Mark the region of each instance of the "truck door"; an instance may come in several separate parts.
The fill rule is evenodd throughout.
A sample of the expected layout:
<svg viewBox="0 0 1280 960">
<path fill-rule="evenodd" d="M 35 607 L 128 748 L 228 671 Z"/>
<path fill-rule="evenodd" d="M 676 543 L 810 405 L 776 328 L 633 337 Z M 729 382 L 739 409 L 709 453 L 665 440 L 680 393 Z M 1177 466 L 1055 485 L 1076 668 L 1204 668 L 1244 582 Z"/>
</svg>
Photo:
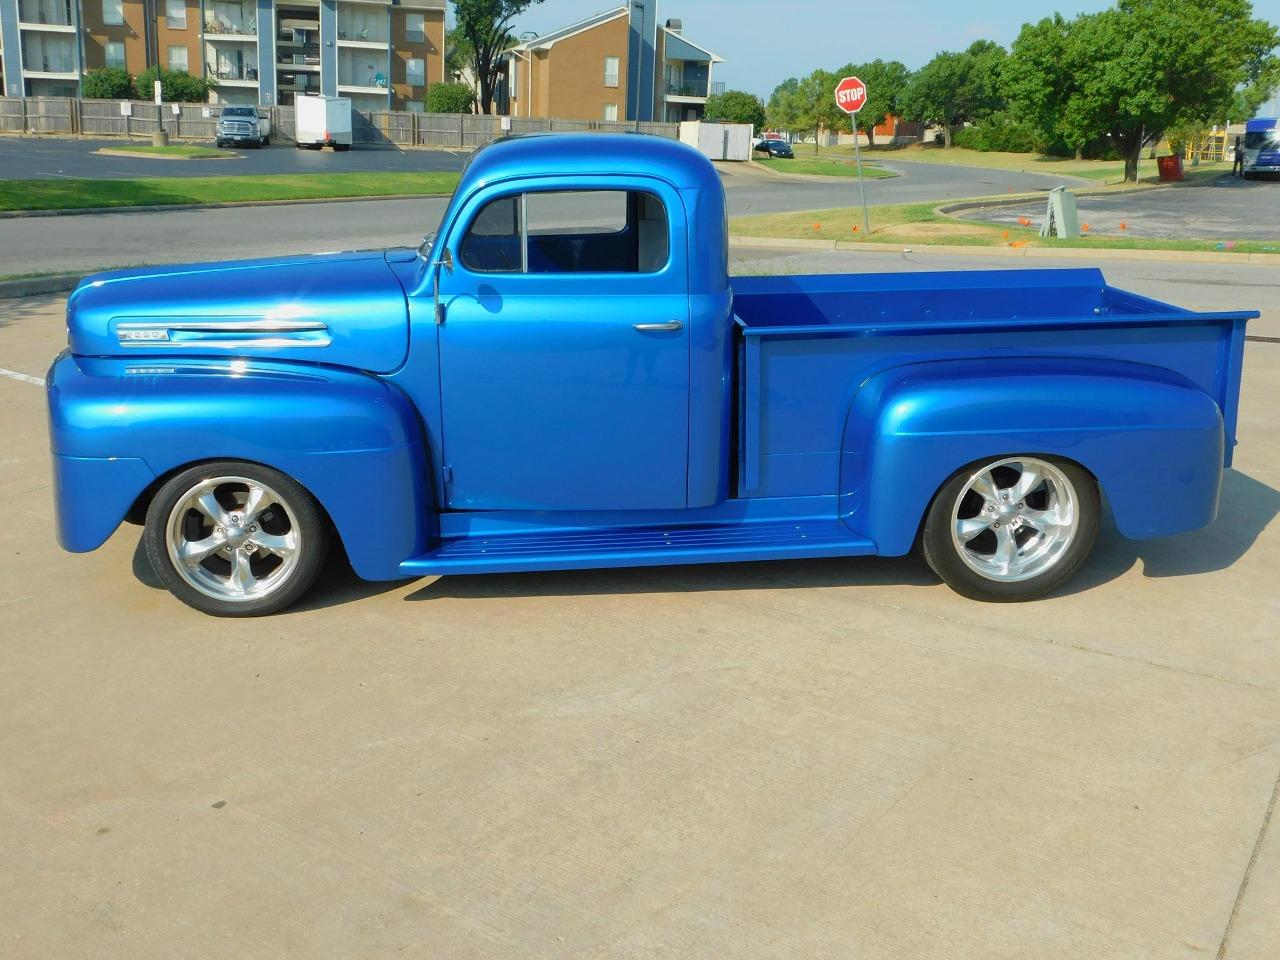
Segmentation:
<svg viewBox="0 0 1280 960">
<path fill-rule="evenodd" d="M 684 211 L 677 193 L 662 184 L 640 181 L 623 188 L 611 177 L 608 189 L 492 190 L 467 205 L 451 234 L 453 270 L 440 273 L 444 322 L 439 328 L 443 454 L 446 504 L 451 509 L 507 509 L 590 510 L 680 508 L 687 503 L 689 348 Z"/>
</svg>

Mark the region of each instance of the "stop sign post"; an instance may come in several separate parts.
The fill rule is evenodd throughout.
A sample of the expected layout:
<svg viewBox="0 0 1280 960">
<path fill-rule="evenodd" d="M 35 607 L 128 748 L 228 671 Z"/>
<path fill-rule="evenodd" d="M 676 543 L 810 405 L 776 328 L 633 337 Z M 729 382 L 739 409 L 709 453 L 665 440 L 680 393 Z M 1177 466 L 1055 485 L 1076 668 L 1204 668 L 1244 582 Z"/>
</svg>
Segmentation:
<svg viewBox="0 0 1280 960">
<path fill-rule="evenodd" d="M 861 166 L 857 114 L 865 104 L 867 99 L 867 85 L 856 76 L 842 78 L 836 86 L 834 94 L 837 107 L 850 116 L 852 123 L 856 163 L 864 216 L 864 231 L 868 236 L 870 232 L 868 211 L 865 194 L 865 183 Z"/>
</svg>

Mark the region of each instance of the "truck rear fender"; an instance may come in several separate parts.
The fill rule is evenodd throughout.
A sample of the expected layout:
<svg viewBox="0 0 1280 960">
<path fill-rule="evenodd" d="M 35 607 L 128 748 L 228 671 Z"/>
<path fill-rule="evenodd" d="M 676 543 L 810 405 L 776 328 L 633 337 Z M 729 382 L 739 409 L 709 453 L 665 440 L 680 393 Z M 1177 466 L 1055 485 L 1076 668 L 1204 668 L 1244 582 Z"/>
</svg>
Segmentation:
<svg viewBox="0 0 1280 960">
<path fill-rule="evenodd" d="M 402 392 L 379 379 L 359 372 L 282 363 L 229 360 L 133 361 L 62 356 L 49 373 L 50 423 L 54 457 L 60 540 L 67 549 L 79 552 L 95 549 L 172 473 L 203 461 L 227 459 L 251 461 L 285 472 L 309 490 L 331 518 L 356 572 L 367 579 L 396 579 L 400 562 L 423 552 L 439 533 L 418 415 Z"/>
<path fill-rule="evenodd" d="M 987 359 L 920 363 L 893 368 L 869 378 L 856 393 L 846 420 L 840 472 L 840 513 L 847 526 L 875 542 L 881 555 L 900 555 L 910 551 L 933 494 L 959 469 L 978 460 L 1033 453 L 1075 461 L 1096 476 L 1121 534 L 1134 540 L 1195 530 L 1215 519 L 1221 480 L 1224 436 L 1221 413 L 1213 399 L 1191 381 L 1163 368 L 1121 361 L 1001 357 L 998 362 Z"/>
</svg>

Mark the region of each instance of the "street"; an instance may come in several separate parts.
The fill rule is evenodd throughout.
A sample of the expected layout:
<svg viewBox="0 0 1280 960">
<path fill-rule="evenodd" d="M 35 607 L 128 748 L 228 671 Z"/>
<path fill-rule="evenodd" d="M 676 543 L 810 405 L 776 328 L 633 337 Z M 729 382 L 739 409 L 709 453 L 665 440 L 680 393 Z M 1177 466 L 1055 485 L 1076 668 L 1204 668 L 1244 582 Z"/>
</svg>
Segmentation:
<svg viewBox="0 0 1280 960">
<path fill-rule="evenodd" d="M 1280 344 L 1247 344 L 1237 465 L 1226 475 L 1220 518 L 1206 530 L 1167 540 L 1128 542 L 1106 527 L 1091 562 L 1065 593 L 1022 606 L 972 604 L 938 583 L 919 559 L 811 561 L 473 577 L 367 585 L 335 558 L 311 598 L 290 612 L 260 621 L 215 621 L 180 605 L 158 586 L 128 525 L 95 554 L 65 555 L 54 545 L 42 373 L 63 339 L 61 298 L 0 301 L 0 378 L 3 593 L 5 669 L 0 676 L 0 844 L 12 854 L 0 876 L 1 952 L 10 957 L 195 956 L 685 957 L 1080 958 L 1214 957 L 1271 960 L 1280 937 L 1280 840 L 1261 830 L 1280 785 L 1280 667 L 1274 570 L 1280 562 Z M 1260 330 L 1278 330 L 1276 268 L 1106 263 L 1113 281 L 1192 306 L 1266 306 Z M 736 272 L 987 267 L 992 258 L 736 249 Z"/>
<path fill-rule="evenodd" d="M 0 218 L 0 276 L 63 270 L 87 272 L 105 268 L 173 262 L 253 257 L 418 244 L 424 234 L 434 231 L 447 203 L 444 199 L 350 201 L 201 210 L 151 210 L 42 217 Z M 1049 188 L 1063 181 L 1060 177 L 941 166 L 924 163 L 901 164 L 903 176 L 867 183 L 868 200 L 872 203 L 900 203 Z M 742 168 L 723 171 L 730 216 L 853 205 L 856 201 L 856 183 L 850 179 L 784 178 Z M 323 156 L 356 157 L 388 152 L 353 153 Z M 175 160 L 164 167 L 183 165 Z"/>
</svg>

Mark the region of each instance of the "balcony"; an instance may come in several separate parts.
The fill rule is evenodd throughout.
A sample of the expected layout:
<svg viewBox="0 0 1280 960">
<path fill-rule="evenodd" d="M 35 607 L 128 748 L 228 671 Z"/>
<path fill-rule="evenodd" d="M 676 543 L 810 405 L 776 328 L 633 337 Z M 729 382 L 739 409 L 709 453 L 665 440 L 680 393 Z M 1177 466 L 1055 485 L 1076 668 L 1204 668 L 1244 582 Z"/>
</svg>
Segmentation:
<svg viewBox="0 0 1280 960">
<path fill-rule="evenodd" d="M 206 74 L 208 78 L 217 82 L 219 86 L 223 85 L 234 86 L 256 86 L 258 82 L 258 68 L 243 65 L 222 63 L 216 66 L 210 64 L 206 66 Z"/>
<path fill-rule="evenodd" d="M 25 36 L 22 51 L 23 75 L 56 79 L 79 76 L 79 72 L 74 39 L 34 34 Z"/>
<path fill-rule="evenodd" d="M 365 5 L 341 3 L 338 8 L 337 21 L 338 44 L 356 47 L 367 45 L 371 47 L 384 48 L 390 41 L 388 16 L 385 8 L 370 8 Z"/>
<path fill-rule="evenodd" d="M 18 5 L 20 27 L 25 30 L 39 30 L 62 33 L 75 32 L 69 0 L 25 0 Z"/>
<path fill-rule="evenodd" d="M 236 20 L 224 16 L 214 17 L 210 16 L 206 18 L 204 25 L 204 33 L 205 37 L 236 41 L 239 40 L 256 41 L 257 35 L 257 22 L 255 18 L 249 18 L 242 20 Z"/>
<path fill-rule="evenodd" d="M 296 71 L 303 70 L 320 70 L 320 44 L 300 44 L 291 46 L 279 50 L 277 56 L 277 68 Z"/>
<path fill-rule="evenodd" d="M 706 78 L 692 80 L 686 79 L 667 81 L 665 93 L 669 97 L 677 97 L 689 99 L 706 99 L 709 94 L 709 85 Z"/>
</svg>

